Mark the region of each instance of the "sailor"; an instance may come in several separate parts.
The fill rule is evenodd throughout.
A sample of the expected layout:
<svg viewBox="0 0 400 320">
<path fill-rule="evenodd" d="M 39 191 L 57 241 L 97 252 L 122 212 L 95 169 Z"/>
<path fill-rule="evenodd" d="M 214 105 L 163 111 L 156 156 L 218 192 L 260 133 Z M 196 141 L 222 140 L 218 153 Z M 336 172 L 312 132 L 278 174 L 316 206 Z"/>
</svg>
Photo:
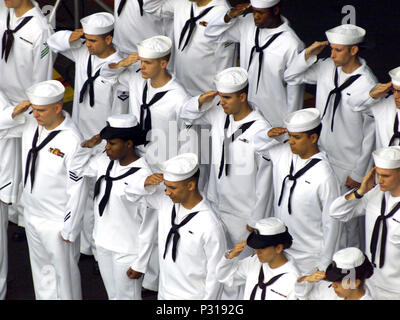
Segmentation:
<svg viewBox="0 0 400 320">
<path fill-rule="evenodd" d="M 274 217 L 270 217 L 257 221 L 253 230 L 245 241 L 237 243 L 233 249 L 229 251 L 222 257 L 217 266 L 217 277 L 219 281 L 230 286 L 240 285 L 245 284 L 244 300 L 295 300 L 294 287 L 299 274 L 295 261 L 286 255 L 286 249 L 290 248 L 292 242 L 292 238 L 285 224 L 279 219 Z M 246 245 L 255 250 L 255 254 L 239 261 L 238 257 Z"/>
<path fill-rule="evenodd" d="M 340 187 L 336 177 L 325 153 L 320 151 L 318 147 L 318 141 L 321 130 L 321 119 L 319 110 L 314 108 L 307 108 L 290 113 L 284 120 L 286 128 L 274 128 L 266 132 L 257 133 L 255 139 L 255 149 L 271 160 L 273 169 L 273 179 L 275 199 L 274 204 L 274 215 L 280 219 L 290 228 L 293 239 L 293 245 L 286 252 L 294 258 L 302 274 L 309 274 L 317 270 L 324 271 L 331 261 L 333 254 L 338 248 L 341 229 L 341 223 L 329 217 L 329 207 L 333 200 L 340 195 Z M 289 138 L 288 143 L 273 144 L 274 138 L 284 140 L 287 131 Z"/>
<path fill-rule="evenodd" d="M 48 80 L 34 85 L 26 90 L 30 101 L 24 101 L 14 108 L 7 108 L 2 112 L 0 124 L 0 138 L 22 137 L 23 180 L 24 186 L 21 198 L 21 203 L 24 209 L 24 215 L 31 267 L 36 299 L 82 299 L 80 275 L 78 266 L 79 254 L 79 236 L 87 192 L 81 176 L 76 173 L 85 165 L 88 159 L 88 154 L 82 151 L 81 145 L 82 137 L 69 115 L 62 108 L 65 88 L 58 80 Z M 33 110 L 33 117 L 27 115 L 27 110 L 31 105 Z"/>
<path fill-rule="evenodd" d="M 326 271 L 318 271 L 310 275 L 300 277 L 297 281 L 295 288 L 296 297 L 301 300 L 373 300 L 368 287 L 365 284 L 366 280 L 371 277 L 374 271 L 373 266 L 366 255 L 359 248 L 350 247 L 338 251 L 334 254 L 332 263 L 327 267 Z"/>
<path fill-rule="evenodd" d="M 139 147 L 140 155 L 145 157 L 148 164 L 155 170 L 159 170 L 159 164 L 178 153 L 178 134 L 179 126 L 177 120 L 180 108 L 189 97 L 182 85 L 177 80 L 174 75 L 169 73 L 167 68 L 170 57 L 172 45 L 171 39 L 165 36 L 154 36 L 137 44 L 138 52 L 131 53 L 128 57 L 120 61 L 105 66 L 101 73 L 106 78 L 111 78 L 118 75 L 118 81 L 129 89 L 129 112 L 135 115 L 146 134 L 146 144 Z M 140 69 L 133 70 L 129 67 L 140 61 Z"/>
<path fill-rule="evenodd" d="M 157 217 L 153 211 L 147 211 L 143 203 L 128 201 L 124 195 L 125 184 L 143 184 L 145 179 L 152 174 L 144 159 L 139 157 L 135 150 L 137 146 L 144 143 L 145 139 L 134 115 L 128 114 L 117 114 L 109 117 L 107 126 L 97 135 L 85 143 L 84 147 L 92 147 L 105 139 L 107 143 L 105 149 L 106 153 L 97 154 L 91 158 L 83 174 L 87 176 L 96 177 L 94 215 L 95 219 L 93 236 L 95 243 L 100 272 L 108 295 L 109 300 L 141 300 L 141 294 L 143 275 L 146 271 L 157 230 Z"/>
<path fill-rule="evenodd" d="M 229 239 L 228 245 L 232 247 L 237 243 L 246 239 L 249 233 L 248 227 L 253 227 L 256 221 L 271 215 L 273 198 L 272 179 L 270 162 L 255 152 L 253 145 L 253 137 L 258 131 L 267 130 L 271 127 L 263 117 L 247 99 L 248 93 L 248 76 L 245 69 L 238 67 L 231 67 L 215 75 L 215 84 L 216 90 L 207 92 L 192 98 L 182 107 L 180 117 L 184 120 L 186 125 L 197 124 L 210 124 L 212 135 L 212 162 L 207 193 L 207 197 L 211 202 L 227 228 Z M 246 250 L 243 254 L 250 254 L 250 250 Z"/>
<path fill-rule="evenodd" d="M 336 199 L 331 205 L 330 214 L 333 218 L 343 221 L 347 221 L 355 216 L 365 215 L 366 254 L 374 266 L 374 275 L 368 280 L 375 299 L 400 299 L 400 272 L 397 261 L 400 257 L 400 210 L 400 164 L 400 147 L 383 147 L 373 152 L 375 166 L 365 176 L 362 181 L 361 186 Z M 377 178 L 377 185 L 375 185 L 375 174 Z"/>
<path fill-rule="evenodd" d="M 221 13 L 209 22 L 204 35 L 214 41 L 220 42 L 231 41 L 240 43 L 240 66 L 249 71 L 249 101 L 255 104 L 260 112 L 274 127 L 282 126 L 284 117 L 289 113 L 299 109 L 303 105 L 304 85 L 292 85 L 288 84 L 283 74 L 288 66 L 304 47 L 303 43 L 289 25 L 288 21 L 281 13 L 281 7 L 280 0 L 251 0 L 250 3 L 241 3 L 227 11 Z M 248 8 L 252 8 L 253 15 L 241 16 Z"/>
<path fill-rule="evenodd" d="M 129 197 L 145 196 L 141 198 L 150 206 L 158 209 L 158 239 L 160 270 L 160 277 L 158 299 L 163 300 L 205 300 L 209 299 L 216 300 L 220 298 L 222 291 L 222 285 L 216 279 L 216 265 L 226 250 L 226 240 L 222 224 L 212 209 L 208 201 L 199 191 L 197 186 L 199 174 L 197 155 L 190 153 L 185 153 L 172 158 L 161 164 L 161 173 L 154 174 L 148 177 L 143 184 L 128 185 L 125 191 Z M 165 186 L 165 195 L 159 192 L 155 192 L 155 186 L 163 182 Z"/>
<path fill-rule="evenodd" d="M 56 56 L 49 49 L 47 42 L 48 37 L 54 32 L 43 14 L 37 2 L 29 0 L 8 0 L 6 1 L 1 1 L 0 10 L 0 35 L 2 42 L 0 56 L 0 74 L 4 77 L 0 84 L 0 89 L 7 97 L 12 105 L 15 106 L 22 101 L 27 99 L 25 90 L 38 82 L 52 79 L 53 75 L 53 66 Z M 10 152 L 14 153 L 8 165 L 11 169 L 8 174 L 14 173 L 11 179 L 14 182 L 6 188 L 12 188 L 11 199 L 8 214 L 10 220 L 22 227 L 24 226 L 22 210 L 18 204 L 18 200 L 22 191 L 21 180 L 21 140 L 17 138 L 8 140 L 7 144 Z M 25 239 L 25 233 L 21 227 L 12 236 L 13 240 L 20 241 Z M 3 161 L 8 161 L 4 157 Z"/>
<path fill-rule="evenodd" d="M 307 83 L 316 85 L 316 107 L 321 113 L 323 125 L 319 142 L 321 149 L 327 153 L 332 167 L 339 180 L 342 193 L 360 185 L 361 180 L 372 164 L 371 154 L 374 149 L 375 139 L 374 119 L 367 107 L 376 102 L 369 94 L 370 90 L 375 87 L 377 81 L 371 70 L 359 55 L 360 47 L 366 34 L 365 29 L 349 24 L 344 24 L 326 31 L 327 41 L 315 42 L 306 49 L 294 60 L 285 73 L 289 84 Z M 345 229 L 342 240 L 342 247 L 361 247 L 363 242 L 364 234 L 358 232 L 363 229 L 361 219 L 356 219 L 343 225 Z M 329 44 L 331 48 L 331 58 L 317 60 L 317 55 Z"/>
</svg>

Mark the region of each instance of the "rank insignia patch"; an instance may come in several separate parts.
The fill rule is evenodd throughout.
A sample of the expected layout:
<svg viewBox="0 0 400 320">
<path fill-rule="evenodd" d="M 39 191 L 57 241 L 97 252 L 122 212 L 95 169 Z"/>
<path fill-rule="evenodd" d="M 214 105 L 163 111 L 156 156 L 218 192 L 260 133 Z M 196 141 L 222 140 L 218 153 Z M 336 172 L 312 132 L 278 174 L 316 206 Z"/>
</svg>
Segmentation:
<svg viewBox="0 0 400 320">
<path fill-rule="evenodd" d="M 41 52 L 41 59 L 43 59 L 49 52 L 49 47 L 46 42 L 42 44 L 44 45 L 44 47 Z"/>
<path fill-rule="evenodd" d="M 51 148 L 50 146 L 49 151 L 49 152 L 53 154 L 62 158 L 63 158 L 65 154 L 58 149 L 56 148 Z"/>
<path fill-rule="evenodd" d="M 129 94 L 126 92 L 122 92 L 119 96 L 118 94 L 118 98 L 123 101 L 127 100 L 129 98 Z"/>
</svg>

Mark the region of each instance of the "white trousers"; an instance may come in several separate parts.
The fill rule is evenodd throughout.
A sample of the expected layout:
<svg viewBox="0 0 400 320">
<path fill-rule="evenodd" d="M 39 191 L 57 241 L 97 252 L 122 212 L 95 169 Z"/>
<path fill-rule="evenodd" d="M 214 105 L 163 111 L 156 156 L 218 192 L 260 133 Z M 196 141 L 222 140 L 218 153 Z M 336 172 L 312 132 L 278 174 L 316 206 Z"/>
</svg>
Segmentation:
<svg viewBox="0 0 400 320">
<path fill-rule="evenodd" d="M 8 222 L 8 206 L 4 202 L 0 201 L 0 300 L 4 300 L 6 295 L 7 287 L 8 260 L 7 232 Z"/>
<path fill-rule="evenodd" d="M 96 254 L 96 250 L 93 237 L 94 219 L 94 202 L 93 198 L 94 194 L 94 188 L 96 180 L 95 178 L 91 178 L 85 177 L 85 182 L 88 187 L 88 192 L 85 210 L 83 217 L 83 223 L 82 230 L 80 236 L 80 253 L 87 255 L 93 255 L 96 261 L 97 259 Z"/>
<path fill-rule="evenodd" d="M 159 276 L 159 256 L 158 249 L 159 251 L 158 244 L 158 233 L 156 232 L 153 239 L 154 243 L 151 253 L 149 262 L 148 263 L 147 270 L 144 276 L 142 286 L 146 289 L 158 292 Z M 147 208 L 147 211 L 152 210 L 156 210 L 151 208 Z M 157 215 L 158 213 L 156 212 L 151 213 Z"/>
<path fill-rule="evenodd" d="M 228 249 L 233 249 L 237 242 L 245 241 L 250 233 L 246 227 L 247 224 L 245 219 L 238 217 L 227 212 L 219 211 L 213 202 L 214 211 L 218 213 L 222 221 L 226 236 Z M 224 285 L 223 291 L 221 296 L 221 300 L 242 300 L 244 293 L 244 285 L 240 286 L 231 287 Z M 244 249 L 238 257 L 240 260 L 245 258 L 251 255 L 255 251 L 246 245 Z"/>
<path fill-rule="evenodd" d="M 34 288 L 36 299 L 41 300 L 82 300 L 80 271 L 78 267 L 79 255 L 80 257 L 79 248 L 80 244 L 79 237 L 74 243 L 68 243 L 62 240 L 60 233 L 63 226 L 63 221 L 53 221 L 36 216 L 29 213 L 29 208 L 25 208 L 24 212 L 25 224 Z"/>
<path fill-rule="evenodd" d="M 131 279 L 127 276 L 127 272 L 136 256 L 131 254 L 113 252 L 97 245 L 97 254 L 100 272 L 106 289 L 109 300 L 141 300 L 141 291 L 143 276 L 138 279 Z"/>
<path fill-rule="evenodd" d="M 364 217 L 355 217 L 350 220 L 346 222 L 342 222 L 343 229 L 340 240 L 340 248 L 355 247 L 359 248 L 360 250 L 364 251 L 365 236 L 365 232 Z M 350 175 L 351 171 L 335 166 L 332 163 L 331 165 L 337 177 L 340 185 L 340 190 L 341 194 L 347 193 L 350 189 L 345 186 L 346 178 Z"/>
</svg>

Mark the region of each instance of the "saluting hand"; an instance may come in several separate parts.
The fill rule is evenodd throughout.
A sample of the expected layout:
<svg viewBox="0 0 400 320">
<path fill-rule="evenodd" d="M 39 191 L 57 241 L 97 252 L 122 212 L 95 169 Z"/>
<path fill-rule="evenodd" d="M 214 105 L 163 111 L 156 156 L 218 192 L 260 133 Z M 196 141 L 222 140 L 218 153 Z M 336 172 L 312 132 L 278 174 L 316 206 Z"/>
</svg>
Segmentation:
<svg viewBox="0 0 400 320">
<path fill-rule="evenodd" d="M 145 181 L 144 186 L 153 185 L 157 185 L 164 181 L 163 176 L 163 174 L 157 173 L 156 173 L 152 175 L 147 177 Z"/>
<path fill-rule="evenodd" d="M 218 95 L 218 91 L 209 91 L 201 95 L 200 96 L 198 99 L 199 107 L 200 108 L 202 104 L 210 102 Z"/>
<path fill-rule="evenodd" d="M 247 242 L 245 241 L 240 242 L 236 243 L 235 247 L 230 251 L 229 250 L 228 256 L 227 254 L 228 259 L 232 259 L 239 255 L 244 250 L 244 246 L 245 248 Z"/>
<path fill-rule="evenodd" d="M 300 277 L 297 281 L 300 282 L 318 282 L 326 277 L 326 275 L 324 271 L 317 271 L 312 274 L 307 276 Z"/>
<path fill-rule="evenodd" d="M 361 185 L 357 192 L 358 193 L 361 195 L 365 194 L 366 193 L 374 187 L 375 183 L 375 177 L 376 167 L 373 167 L 364 177 L 361 183 Z"/>
<path fill-rule="evenodd" d="M 364 177 L 359 188 L 358 187 L 357 192 L 359 195 L 363 195 L 373 188 L 375 184 L 375 175 L 376 167 L 373 167 Z M 354 191 L 349 194 L 347 194 L 345 198 L 346 200 L 355 199 Z"/>
<path fill-rule="evenodd" d="M 30 106 L 31 106 L 31 102 L 27 100 L 23 101 L 16 106 L 13 111 L 12 116 L 13 119 L 18 115 L 27 111 Z"/>
<path fill-rule="evenodd" d="M 309 60 L 307 59 L 312 56 L 317 55 L 322 52 L 322 51 L 325 47 L 329 45 L 329 42 L 327 41 L 323 41 L 321 42 L 317 41 L 315 42 L 307 48 L 306 47 L 305 56 L 305 60 Z"/>
<path fill-rule="evenodd" d="M 232 18 L 235 18 L 240 15 L 244 12 L 249 8 L 251 7 L 251 4 L 249 3 L 239 3 L 241 4 L 237 4 L 235 7 L 231 8 L 225 16 L 225 22 L 229 22 Z"/>
<path fill-rule="evenodd" d="M 82 147 L 87 148 L 92 148 L 97 145 L 101 143 L 102 139 L 100 136 L 100 134 L 98 134 L 87 140 L 82 144 Z"/>
<path fill-rule="evenodd" d="M 109 64 L 109 68 L 111 69 L 115 69 L 124 67 L 128 67 L 133 64 L 137 62 L 139 60 L 139 56 L 138 53 L 135 52 L 128 55 L 128 56 L 117 63 L 113 63 Z"/>
<path fill-rule="evenodd" d="M 70 36 L 69 41 L 71 43 L 81 38 L 84 34 L 83 29 L 75 29 Z"/>
<path fill-rule="evenodd" d="M 392 88 L 392 82 L 387 82 L 389 83 L 379 84 L 371 90 L 369 94 L 373 99 L 377 99 L 383 97 L 387 94 L 389 93 Z"/>
<path fill-rule="evenodd" d="M 285 128 L 280 127 L 276 127 L 271 129 L 268 131 L 268 137 L 272 138 L 275 137 L 279 136 L 289 131 Z"/>
<path fill-rule="evenodd" d="M 131 279 L 139 279 L 143 274 L 144 273 L 138 272 L 136 271 L 131 268 L 129 268 L 127 272 L 126 271 L 128 277 Z"/>
</svg>

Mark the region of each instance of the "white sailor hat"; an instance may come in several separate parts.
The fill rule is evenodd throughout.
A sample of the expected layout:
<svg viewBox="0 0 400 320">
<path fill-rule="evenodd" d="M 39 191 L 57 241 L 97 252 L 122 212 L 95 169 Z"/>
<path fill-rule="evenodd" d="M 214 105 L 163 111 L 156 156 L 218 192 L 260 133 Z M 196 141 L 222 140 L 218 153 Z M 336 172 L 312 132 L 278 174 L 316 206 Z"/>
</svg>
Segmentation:
<svg viewBox="0 0 400 320">
<path fill-rule="evenodd" d="M 384 169 L 393 169 L 400 168 L 400 147 L 396 146 L 389 146 L 391 147 L 386 147 L 375 150 L 372 154 L 376 167 Z"/>
<path fill-rule="evenodd" d="M 315 108 L 306 108 L 291 113 L 285 117 L 284 122 L 288 131 L 291 132 L 305 132 L 313 129 L 317 127 L 321 122 L 320 111 Z"/>
<path fill-rule="evenodd" d="M 291 244 L 292 238 L 288 231 L 288 230 L 284 223 L 279 219 L 275 217 L 271 217 L 257 221 L 254 227 L 254 231 L 248 236 L 247 241 L 247 245 L 254 249 L 261 249 L 280 244 L 289 243 Z"/>
<path fill-rule="evenodd" d="M 355 268 L 359 266 L 363 263 L 365 259 L 365 255 L 364 254 L 360 249 L 354 247 L 351 247 L 340 250 L 333 255 L 333 259 L 331 260 L 335 261 L 337 267 L 343 269 L 350 269 Z"/>
<path fill-rule="evenodd" d="M 327 31 L 325 33 L 329 42 L 333 44 L 344 45 L 354 45 L 362 42 L 365 36 L 366 32 L 363 28 L 350 24 L 344 24 L 339 26 L 338 26 Z"/>
<path fill-rule="evenodd" d="M 83 33 L 91 35 L 102 35 L 108 33 L 114 29 L 114 17 L 112 14 L 105 12 L 99 12 L 85 17 L 80 20 L 83 28 Z"/>
<path fill-rule="evenodd" d="M 346 276 L 350 274 L 351 270 L 355 271 L 355 275 L 354 275 L 356 279 L 366 279 L 370 277 L 373 273 L 373 266 L 369 260 L 361 250 L 355 247 L 350 247 L 338 251 L 333 255 L 332 262 L 326 270 L 326 280 L 334 282 L 342 280 Z"/>
<path fill-rule="evenodd" d="M 389 74 L 391 78 L 392 82 L 392 84 L 396 86 L 400 86 L 400 67 L 397 67 L 389 71 Z"/>
<path fill-rule="evenodd" d="M 62 100 L 65 92 L 65 88 L 61 82 L 56 80 L 47 80 L 33 85 L 27 89 L 26 88 L 26 93 L 30 102 L 34 105 L 48 105 L 53 104 Z"/>
<path fill-rule="evenodd" d="M 239 91 L 247 86 L 248 82 L 248 75 L 247 71 L 243 68 L 239 67 L 232 67 L 224 70 L 217 74 L 214 78 L 214 82 L 216 86 L 217 91 L 224 93 L 233 93 Z"/>
<path fill-rule="evenodd" d="M 132 139 L 136 146 L 146 143 L 144 132 L 138 124 L 137 117 L 132 114 L 115 114 L 108 117 L 107 120 L 107 126 L 102 129 L 99 136 L 103 139 L 113 139 L 117 138 L 124 139 Z"/>
<path fill-rule="evenodd" d="M 130 128 L 136 126 L 138 123 L 137 117 L 132 114 L 116 114 L 109 116 L 107 119 L 107 121 L 110 126 L 110 127 L 117 128 Z"/>
<path fill-rule="evenodd" d="M 252 7 L 257 8 L 268 8 L 272 7 L 281 1 L 279 0 L 250 0 Z"/>
<path fill-rule="evenodd" d="M 198 158 L 196 154 L 192 153 L 185 153 L 174 157 L 160 164 L 160 168 L 163 174 L 165 180 L 173 182 L 182 181 L 187 179 L 193 176 L 197 172 L 198 168 Z"/>
<path fill-rule="evenodd" d="M 143 58 L 152 59 L 156 59 L 164 57 L 168 55 L 171 51 L 172 44 L 172 40 L 168 37 L 159 35 L 160 36 L 155 36 L 144 40 L 137 44 L 138 52 L 139 57 Z"/>
</svg>

